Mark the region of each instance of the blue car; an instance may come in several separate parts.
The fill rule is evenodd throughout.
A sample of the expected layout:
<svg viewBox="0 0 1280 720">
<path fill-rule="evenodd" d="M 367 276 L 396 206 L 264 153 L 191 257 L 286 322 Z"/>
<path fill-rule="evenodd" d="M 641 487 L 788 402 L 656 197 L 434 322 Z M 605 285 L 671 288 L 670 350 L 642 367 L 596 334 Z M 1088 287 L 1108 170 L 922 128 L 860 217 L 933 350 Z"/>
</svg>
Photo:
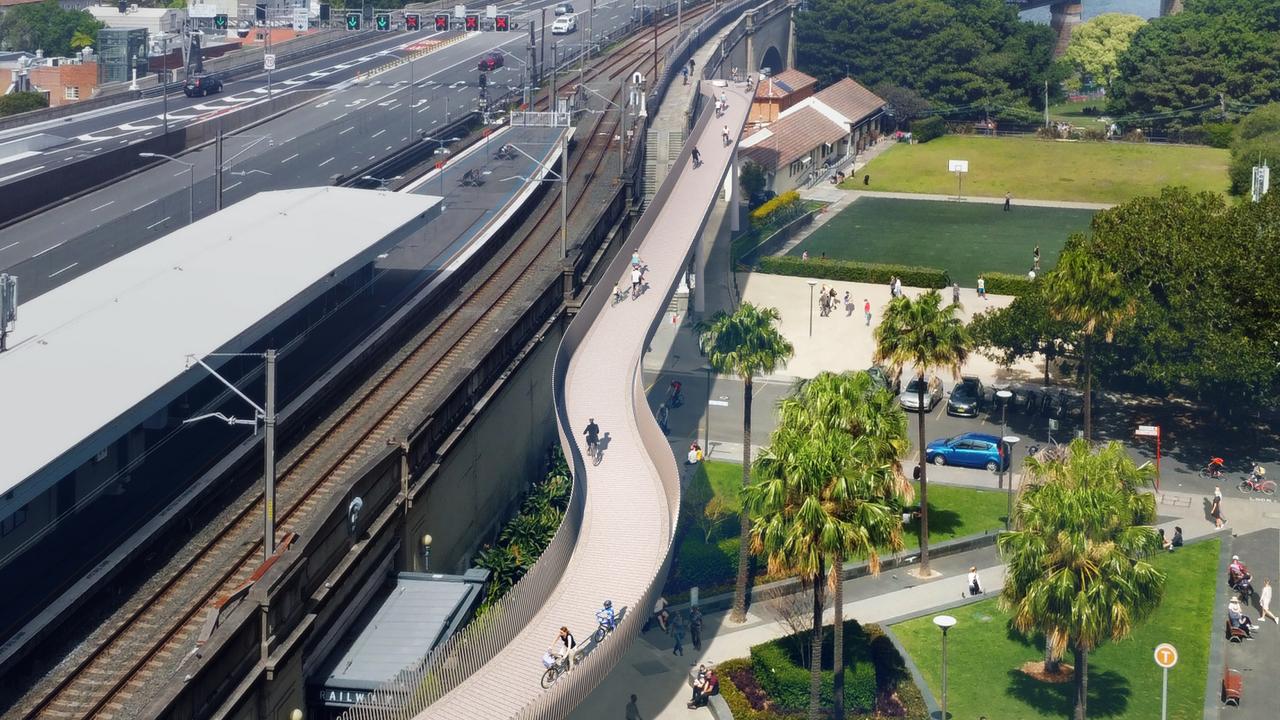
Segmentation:
<svg viewBox="0 0 1280 720">
<path fill-rule="evenodd" d="M 965 433 L 954 437 L 934 440 L 926 448 L 926 461 L 939 465 L 953 465 L 962 467 L 983 468 L 993 472 L 1008 468 L 1009 448 L 1007 444 L 1001 443 L 997 436 L 980 433 Z M 1000 445 L 1004 445 L 1004 452 L 999 451 Z"/>
</svg>

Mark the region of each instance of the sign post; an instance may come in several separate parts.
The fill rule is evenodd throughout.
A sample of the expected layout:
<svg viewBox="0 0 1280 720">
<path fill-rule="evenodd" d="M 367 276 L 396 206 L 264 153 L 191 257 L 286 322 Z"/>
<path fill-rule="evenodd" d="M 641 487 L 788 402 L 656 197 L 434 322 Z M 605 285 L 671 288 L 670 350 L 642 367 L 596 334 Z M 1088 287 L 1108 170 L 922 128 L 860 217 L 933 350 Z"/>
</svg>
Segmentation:
<svg viewBox="0 0 1280 720">
<path fill-rule="evenodd" d="M 968 160 L 949 160 L 948 165 L 948 171 L 956 174 L 958 183 L 957 201 L 963 199 L 962 190 L 963 175 L 968 172 Z"/>
<path fill-rule="evenodd" d="M 1157 425 L 1139 425 L 1135 432 L 1135 436 L 1140 437 L 1154 437 L 1156 444 L 1156 475 L 1155 488 L 1158 492 L 1160 485 L 1161 440 L 1161 428 Z"/>
<path fill-rule="evenodd" d="M 1167 719 L 1168 670 L 1176 665 L 1178 658 L 1177 650 L 1172 644 L 1162 643 L 1154 649 L 1154 658 L 1157 665 L 1162 668 L 1163 679 L 1162 684 L 1161 720 Z"/>
</svg>

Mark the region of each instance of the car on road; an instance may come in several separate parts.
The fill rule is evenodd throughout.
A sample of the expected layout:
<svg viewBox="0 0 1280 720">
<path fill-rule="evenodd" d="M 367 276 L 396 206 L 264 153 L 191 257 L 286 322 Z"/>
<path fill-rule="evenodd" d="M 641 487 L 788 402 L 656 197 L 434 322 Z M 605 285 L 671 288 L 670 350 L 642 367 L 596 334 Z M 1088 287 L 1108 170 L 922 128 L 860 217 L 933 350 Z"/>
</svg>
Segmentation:
<svg viewBox="0 0 1280 720">
<path fill-rule="evenodd" d="M 566 2 L 557 4 L 554 9 L 554 13 L 557 17 L 565 15 L 571 15 L 575 13 L 575 10 L 572 4 Z"/>
<path fill-rule="evenodd" d="M 571 14 L 569 15 L 563 15 L 557 18 L 553 23 L 551 27 L 551 31 L 553 35 L 561 35 L 573 33 L 577 31 L 576 16 Z"/>
<path fill-rule="evenodd" d="M 901 383 L 900 374 L 892 374 L 888 368 L 879 365 L 875 365 L 867 369 L 867 373 L 872 379 L 875 384 L 888 390 L 895 395 L 901 393 Z"/>
<path fill-rule="evenodd" d="M 504 66 L 504 57 L 502 53 L 491 52 L 485 55 L 480 59 L 477 65 L 477 69 L 481 71 L 491 71 Z"/>
<path fill-rule="evenodd" d="M 184 92 L 187 97 L 202 97 L 209 94 L 223 91 L 223 83 L 215 75 L 197 74 L 188 77 L 184 87 Z"/>
<path fill-rule="evenodd" d="M 947 404 L 946 411 L 948 415 L 977 417 L 984 406 L 985 400 L 985 389 L 980 378 L 967 376 L 961 378 L 951 392 Z"/>
<path fill-rule="evenodd" d="M 960 467 L 981 468 L 994 472 L 1008 468 L 1009 448 L 1008 443 L 1002 443 L 996 436 L 982 433 L 966 433 L 949 438 L 938 439 L 929 443 L 926 448 L 926 460 L 936 465 L 952 465 Z"/>
<path fill-rule="evenodd" d="M 910 411 L 919 411 L 930 412 L 943 398 L 943 389 L 941 380 L 935 376 L 926 380 L 919 377 L 913 378 L 899 396 L 899 402 L 903 409 Z M 919 391 L 922 386 L 924 387 L 924 408 L 920 407 Z"/>
</svg>

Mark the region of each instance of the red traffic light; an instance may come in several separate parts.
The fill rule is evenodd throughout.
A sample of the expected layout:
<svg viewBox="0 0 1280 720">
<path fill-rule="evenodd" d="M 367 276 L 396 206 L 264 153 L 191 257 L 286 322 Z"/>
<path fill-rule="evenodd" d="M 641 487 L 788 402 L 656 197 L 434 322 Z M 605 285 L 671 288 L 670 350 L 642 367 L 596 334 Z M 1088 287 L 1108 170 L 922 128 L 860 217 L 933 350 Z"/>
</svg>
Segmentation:
<svg viewBox="0 0 1280 720">
<path fill-rule="evenodd" d="M 420 29 L 420 16 L 417 14 L 404 14 L 405 28 L 408 31 L 416 31 Z"/>
<path fill-rule="evenodd" d="M 465 19 L 465 31 L 479 31 L 479 15 L 467 15 Z"/>
<path fill-rule="evenodd" d="M 435 30 L 438 32 L 443 32 L 448 30 L 449 26 L 449 15 L 445 14 L 437 14 L 434 19 L 435 23 Z"/>
<path fill-rule="evenodd" d="M 497 15 L 495 18 L 495 31 L 510 31 L 509 17 L 508 15 Z"/>
</svg>

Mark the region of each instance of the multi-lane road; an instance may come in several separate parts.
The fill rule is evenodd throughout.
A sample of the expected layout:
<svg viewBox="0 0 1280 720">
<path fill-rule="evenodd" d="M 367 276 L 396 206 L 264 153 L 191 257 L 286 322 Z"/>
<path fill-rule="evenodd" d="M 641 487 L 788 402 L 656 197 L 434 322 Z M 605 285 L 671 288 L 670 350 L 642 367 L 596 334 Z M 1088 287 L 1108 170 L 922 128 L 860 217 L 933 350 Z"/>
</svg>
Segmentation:
<svg viewBox="0 0 1280 720">
<path fill-rule="evenodd" d="M 551 0 L 513 3 L 520 31 L 509 33 L 477 33 L 362 81 L 353 77 L 415 52 L 414 46 L 435 36 L 428 33 L 394 33 L 372 45 L 297 67 L 293 72 L 276 73 L 274 84 L 286 92 L 312 92 L 315 96 L 304 105 L 237 135 L 228 136 L 224 149 L 224 206 L 263 190 L 330 184 L 333 175 L 348 175 L 409 144 L 412 133 L 432 134 L 460 113 L 474 109 L 478 95 L 477 60 L 488 52 L 504 52 L 505 67 L 487 73 L 490 96 L 520 88 L 527 58 L 528 24 L 554 5 Z M 215 208 L 214 150 L 207 146 L 180 156 L 184 164 L 166 162 L 0 230 L 0 269 L 19 276 L 25 301 L 183 225 L 191 214 L 198 218 Z M 155 100 L 141 107 L 123 109 L 112 115 L 80 119 L 76 123 L 112 124 L 82 134 L 105 136 L 118 131 L 144 138 L 158 131 Z M 608 0 L 596 4 L 593 28 L 597 35 L 630 22 L 633 8 L 628 0 Z M 206 121 L 228 104 L 212 97 L 184 102 L 178 112 L 188 122 Z M 226 99 L 266 95 L 257 78 L 228 85 Z M 576 34 L 546 38 L 546 44 L 580 45 L 586 38 L 586 9 L 582 9 Z M 102 142 L 129 142 L 129 137 Z"/>
</svg>

